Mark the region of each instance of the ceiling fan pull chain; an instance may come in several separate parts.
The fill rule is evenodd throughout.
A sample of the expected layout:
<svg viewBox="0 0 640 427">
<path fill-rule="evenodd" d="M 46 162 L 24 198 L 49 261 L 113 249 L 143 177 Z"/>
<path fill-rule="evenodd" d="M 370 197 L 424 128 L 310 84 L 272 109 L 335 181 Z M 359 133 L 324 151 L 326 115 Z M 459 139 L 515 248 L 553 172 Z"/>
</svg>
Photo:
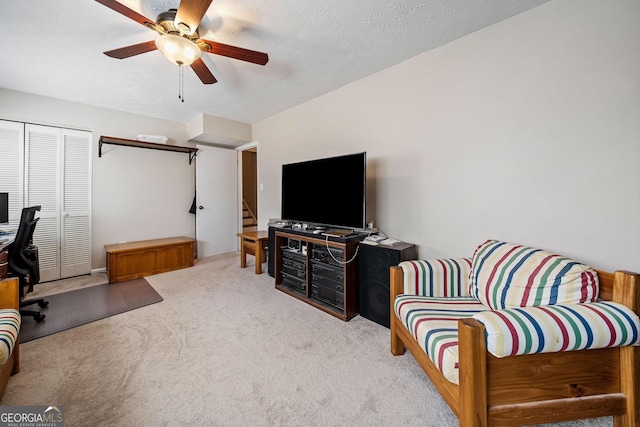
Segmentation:
<svg viewBox="0 0 640 427">
<path fill-rule="evenodd" d="M 178 64 L 179 70 L 179 92 L 178 97 L 184 104 L 184 72 L 183 68 L 185 68 L 180 64 Z"/>
</svg>

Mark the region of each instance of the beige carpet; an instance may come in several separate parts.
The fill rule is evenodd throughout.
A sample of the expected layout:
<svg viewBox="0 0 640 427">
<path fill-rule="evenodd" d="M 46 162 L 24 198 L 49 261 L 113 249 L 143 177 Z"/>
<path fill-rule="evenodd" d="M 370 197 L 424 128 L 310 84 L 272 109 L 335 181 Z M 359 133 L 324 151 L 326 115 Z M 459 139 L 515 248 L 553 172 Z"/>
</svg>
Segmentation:
<svg viewBox="0 0 640 427">
<path fill-rule="evenodd" d="M 457 420 L 410 355 L 392 357 L 389 350 L 388 329 L 361 317 L 344 322 L 275 290 L 273 279 L 265 274 L 255 276 L 253 266 L 240 270 L 238 253 L 202 259 L 191 268 L 148 277 L 149 283 L 164 297 L 164 301 L 30 342 L 21 346 L 21 372 L 10 379 L 2 405 L 56 405 L 64 407 L 66 426 L 457 426 Z M 597 427 L 613 425 L 611 419 L 597 419 L 556 425 Z"/>
</svg>

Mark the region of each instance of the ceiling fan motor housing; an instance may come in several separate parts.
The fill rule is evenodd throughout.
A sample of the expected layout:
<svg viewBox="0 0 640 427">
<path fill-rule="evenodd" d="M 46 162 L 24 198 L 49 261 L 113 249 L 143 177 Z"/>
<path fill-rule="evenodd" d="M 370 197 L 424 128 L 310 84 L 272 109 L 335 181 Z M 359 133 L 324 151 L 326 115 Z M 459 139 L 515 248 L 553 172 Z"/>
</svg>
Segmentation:
<svg viewBox="0 0 640 427">
<path fill-rule="evenodd" d="M 176 24 L 175 20 L 177 9 L 171 9 L 167 11 L 159 14 L 156 19 L 156 26 L 154 29 L 161 34 L 175 34 L 189 39 L 194 42 L 200 38 L 196 29 L 192 29 L 187 25 L 181 22 Z"/>
</svg>

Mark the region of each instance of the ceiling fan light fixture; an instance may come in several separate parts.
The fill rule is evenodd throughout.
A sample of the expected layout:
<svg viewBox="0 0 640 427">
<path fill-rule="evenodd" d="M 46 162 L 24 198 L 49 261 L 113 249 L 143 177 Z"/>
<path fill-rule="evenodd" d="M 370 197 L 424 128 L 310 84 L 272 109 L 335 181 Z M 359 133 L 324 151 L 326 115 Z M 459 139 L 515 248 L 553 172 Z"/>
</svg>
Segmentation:
<svg viewBox="0 0 640 427">
<path fill-rule="evenodd" d="M 165 34 L 159 36 L 155 41 L 156 46 L 168 60 L 180 66 L 189 66 L 201 56 L 201 51 L 197 44 L 188 39 L 178 35 L 172 34 Z"/>
</svg>

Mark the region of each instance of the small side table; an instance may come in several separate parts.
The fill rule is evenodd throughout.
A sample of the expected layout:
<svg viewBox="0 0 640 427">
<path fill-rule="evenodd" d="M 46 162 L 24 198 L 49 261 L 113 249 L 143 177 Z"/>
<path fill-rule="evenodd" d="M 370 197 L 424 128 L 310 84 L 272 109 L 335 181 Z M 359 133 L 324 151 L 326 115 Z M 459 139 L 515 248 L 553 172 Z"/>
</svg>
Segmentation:
<svg viewBox="0 0 640 427">
<path fill-rule="evenodd" d="M 250 231 L 248 232 L 237 233 L 237 235 L 240 239 L 240 246 L 241 250 L 240 259 L 240 264 L 241 268 L 246 268 L 246 254 L 255 255 L 255 274 L 262 274 L 262 264 L 266 259 L 266 254 L 265 249 L 268 244 L 268 231 Z"/>
</svg>

